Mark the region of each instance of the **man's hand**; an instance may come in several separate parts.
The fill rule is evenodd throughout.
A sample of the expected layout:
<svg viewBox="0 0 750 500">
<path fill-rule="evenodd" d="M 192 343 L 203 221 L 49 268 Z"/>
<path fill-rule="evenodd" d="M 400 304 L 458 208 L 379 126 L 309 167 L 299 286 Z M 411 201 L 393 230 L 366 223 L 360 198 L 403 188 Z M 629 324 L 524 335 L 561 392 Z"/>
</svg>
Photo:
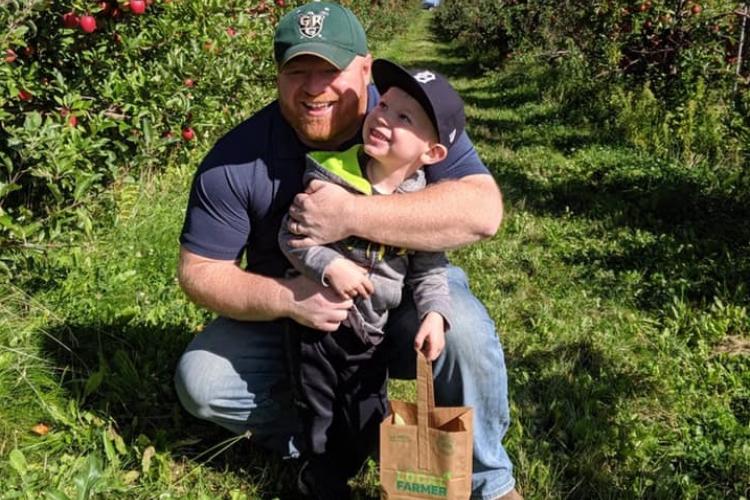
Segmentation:
<svg viewBox="0 0 750 500">
<path fill-rule="evenodd" d="M 431 312 L 426 315 L 421 324 L 414 341 L 414 346 L 415 350 L 420 351 L 425 355 L 428 361 L 433 361 L 438 358 L 445 346 L 445 325 L 443 317 L 439 314 L 435 312 Z"/>
<path fill-rule="evenodd" d="M 290 241 L 290 247 L 301 248 L 316 245 L 322 245 L 344 239 L 352 234 L 349 225 L 353 223 L 353 213 L 352 206 L 355 196 L 341 187 L 331 183 L 314 180 L 309 183 L 305 192 L 298 194 L 290 207 L 289 214 L 293 222 L 290 226 L 299 238 Z"/>
<path fill-rule="evenodd" d="M 293 301 L 288 315 L 295 321 L 301 324 L 318 330 L 332 332 L 338 329 L 341 323 L 346 319 L 348 310 L 353 306 L 352 300 L 341 298 L 335 291 L 325 287 L 303 276 L 299 276 L 286 281 L 293 295 Z"/>
<path fill-rule="evenodd" d="M 347 299 L 353 299 L 358 296 L 368 297 L 374 292 L 374 287 L 368 276 L 367 270 L 359 266 L 349 259 L 341 258 L 336 258 L 325 269 L 324 278 L 339 295 L 341 297 Z"/>
</svg>

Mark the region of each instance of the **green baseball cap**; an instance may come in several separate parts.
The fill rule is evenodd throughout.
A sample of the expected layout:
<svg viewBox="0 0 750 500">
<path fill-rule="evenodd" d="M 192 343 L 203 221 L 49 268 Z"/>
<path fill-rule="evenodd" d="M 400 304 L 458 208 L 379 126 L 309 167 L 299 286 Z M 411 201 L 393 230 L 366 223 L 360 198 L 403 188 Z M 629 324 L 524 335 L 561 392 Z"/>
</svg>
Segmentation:
<svg viewBox="0 0 750 500">
<path fill-rule="evenodd" d="M 363 27 L 355 15 L 347 8 L 337 4 L 325 2 L 312 2 L 296 8 L 288 13 L 279 21 L 274 38 L 274 54 L 277 65 L 281 67 L 293 58 L 302 55 L 314 55 L 326 60 L 339 69 L 345 69 L 357 55 L 363 56 L 368 53 L 366 37 Z"/>
</svg>

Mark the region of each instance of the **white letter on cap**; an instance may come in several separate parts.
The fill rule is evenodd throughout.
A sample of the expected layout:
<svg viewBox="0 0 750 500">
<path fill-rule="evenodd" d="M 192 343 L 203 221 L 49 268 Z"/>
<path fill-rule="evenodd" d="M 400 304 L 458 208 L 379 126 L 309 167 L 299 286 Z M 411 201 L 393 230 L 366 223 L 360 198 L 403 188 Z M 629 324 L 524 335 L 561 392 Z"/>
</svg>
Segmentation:
<svg viewBox="0 0 750 500">
<path fill-rule="evenodd" d="M 429 71 L 423 71 L 418 73 L 413 77 L 420 83 L 425 84 L 436 79 L 436 78 L 435 74 Z"/>
</svg>

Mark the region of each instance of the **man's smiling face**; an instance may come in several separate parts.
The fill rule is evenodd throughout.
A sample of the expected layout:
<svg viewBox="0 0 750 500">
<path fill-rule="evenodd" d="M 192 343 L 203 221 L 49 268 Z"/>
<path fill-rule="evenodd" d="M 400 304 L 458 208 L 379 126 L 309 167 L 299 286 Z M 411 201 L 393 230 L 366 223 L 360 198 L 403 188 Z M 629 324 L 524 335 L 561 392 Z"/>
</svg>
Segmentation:
<svg viewBox="0 0 750 500">
<path fill-rule="evenodd" d="M 345 69 L 340 70 L 325 60 L 313 55 L 301 55 L 288 61 L 279 71 L 277 79 L 278 95 L 282 113 L 285 118 L 295 130 L 302 141 L 309 146 L 321 149 L 334 149 L 353 137 L 357 133 L 367 109 L 367 86 L 370 80 L 371 56 L 357 56 Z"/>
</svg>

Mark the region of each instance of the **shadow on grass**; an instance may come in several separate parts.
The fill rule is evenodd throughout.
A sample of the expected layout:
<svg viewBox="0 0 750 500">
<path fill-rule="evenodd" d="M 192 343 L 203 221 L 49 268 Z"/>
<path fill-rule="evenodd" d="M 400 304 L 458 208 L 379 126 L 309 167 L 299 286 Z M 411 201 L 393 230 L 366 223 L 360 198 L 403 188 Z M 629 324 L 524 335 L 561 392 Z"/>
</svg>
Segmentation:
<svg viewBox="0 0 750 500">
<path fill-rule="evenodd" d="M 185 464 L 185 472 L 200 464 L 218 473 L 227 472 L 238 478 L 247 478 L 248 484 L 262 491 L 261 498 L 297 499 L 295 471 L 290 463 L 253 444 L 251 440 L 242 439 L 207 462 L 212 453 L 206 451 L 234 437 L 232 433 L 214 424 L 193 417 L 182 408 L 173 385 L 175 367 L 183 350 L 194 334 L 182 325 L 169 325 L 158 328 L 115 323 L 96 325 L 68 325 L 51 332 L 45 347 L 46 357 L 58 367 L 68 367 L 62 385 L 72 399 L 79 400 L 81 408 L 112 419 L 126 443 L 134 444 L 145 436 L 158 452 L 167 451 L 176 464 Z M 98 386 L 87 389 L 87 383 L 98 370 L 103 376 Z M 53 337 L 72 349 L 64 349 Z"/>
<path fill-rule="evenodd" d="M 617 467 L 622 454 L 627 454 L 627 439 L 623 439 L 630 431 L 616 420 L 617 410 L 629 400 L 653 391 L 653 384 L 635 374 L 620 371 L 608 357 L 590 341 L 584 340 L 559 345 L 547 351 L 538 351 L 519 357 L 509 356 L 509 379 L 512 398 L 521 409 L 524 442 L 533 444 L 533 455 L 544 462 L 549 469 L 560 473 L 560 484 L 566 498 L 625 498 L 632 494 L 632 489 L 613 483 L 611 469 Z"/>
<path fill-rule="evenodd" d="M 594 270 L 643 273 L 646 282 L 638 292 L 637 305 L 645 310 L 662 309 L 677 297 L 703 304 L 712 302 L 715 296 L 740 296 L 747 302 L 746 284 L 750 282 L 750 224 L 750 176 L 704 164 L 691 167 L 657 160 L 654 156 L 639 152 L 605 129 L 585 124 L 577 125 L 568 108 L 543 100 L 542 91 L 555 78 L 556 70 L 536 67 L 526 72 L 521 65 L 480 80 L 464 91 L 466 103 L 491 111 L 469 119 L 469 130 L 480 149 L 491 151 L 499 146 L 519 152 L 516 160 L 498 160 L 488 165 L 502 187 L 507 201 L 523 205 L 525 211 L 552 217 L 575 216 L 595 221 L 611 234 L 624 229 L 636 233 L 643 230 L 659 240 L 630 245 L 609 254 L 584 251 L 569 257 L 571 263 L 585 265 Z M 615 287 L 609 287 L 610 293 L 620 291 Z"/>
<path fill-rule="evenodd" d="M 646 310 L 665 308 L 676 297 L 701 304 L 711 303 L 716 295 L 728 298 L 737 295 L 742 302 L 747 300 L 747 285 L 750 281 L 750 228 L 750 207 L 742 198 L 707 187 L 710 173 L 706 172 L 705 180 L 677 169 L 650 169 L 636 175 L 638 166 L 618 172 L 593 169 L 582 177 L 546 183 L 533 178 L 517 166 L 501 165 L 497 175 L 505 189 L 507 199 L 523 201 L 525 210 L 551 216 L 567 216 L 571 214 L 598 221 L 610 238 L 620 229 L 627 229 L 630 236 L 613 250 L 586 249 L 567 257 L 570 263 L 613 272 L 618 275 L 624 272 L 641 273 L 644 285 L 638 292 L 637 305 Z M 618 289 L 611 286 L 610 292 L 616 294 Z M 638 237 L 639 232 L 649 236 Z"/>
</svg>

